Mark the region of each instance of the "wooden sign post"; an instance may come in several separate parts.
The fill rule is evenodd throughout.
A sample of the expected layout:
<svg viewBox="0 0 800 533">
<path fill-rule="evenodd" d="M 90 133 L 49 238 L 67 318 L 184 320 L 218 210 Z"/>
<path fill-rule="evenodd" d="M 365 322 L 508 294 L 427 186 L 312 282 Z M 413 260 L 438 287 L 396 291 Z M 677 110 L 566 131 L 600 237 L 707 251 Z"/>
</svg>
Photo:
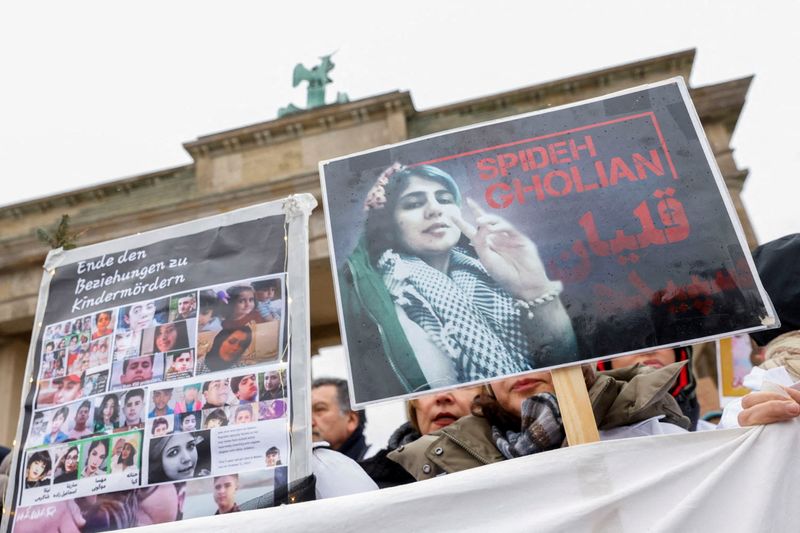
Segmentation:
<svg viewBox="0 0 800 533">
<path fill-rule="evenodd" d="M 581 365 L 576 365 L 570 367 L 554 369 L 551 372 L 556 393 L 568 442 L 571 446 L 599 441 L 599 434 L 589 397 Z"/>
</svg>

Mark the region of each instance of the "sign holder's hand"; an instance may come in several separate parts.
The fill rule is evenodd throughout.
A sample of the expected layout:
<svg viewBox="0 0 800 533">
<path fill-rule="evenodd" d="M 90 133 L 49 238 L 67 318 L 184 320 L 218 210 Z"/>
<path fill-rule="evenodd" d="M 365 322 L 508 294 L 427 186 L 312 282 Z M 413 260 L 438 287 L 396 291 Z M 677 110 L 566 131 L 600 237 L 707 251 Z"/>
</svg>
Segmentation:
<svg viewBox="0 0 800 533">
<path fill-rule="evenodd" d="M 786 394 L 771 392 L 752 392 L 742 398 L 742 410 L 738 416 L 739 425 L 743 427 L 787 421 L 800 416 L 800 391 L 788 387 L 784 387 Z"/>
</svg>

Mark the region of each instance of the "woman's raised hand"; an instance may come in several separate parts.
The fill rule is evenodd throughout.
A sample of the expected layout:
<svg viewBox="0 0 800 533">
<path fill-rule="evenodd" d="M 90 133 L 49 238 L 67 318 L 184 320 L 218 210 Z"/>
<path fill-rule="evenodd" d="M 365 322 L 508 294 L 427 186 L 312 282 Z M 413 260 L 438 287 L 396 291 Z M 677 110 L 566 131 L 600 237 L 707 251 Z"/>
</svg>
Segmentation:
<svg viewBox="0 0 800 533">
<path fill-rule="evenodd" d="M 481 262 L 492 277 L 515 297 L 528 301 L 532 300 L 551 290 L 553 283 L 549 280 L 535 244 L 500 216 L 486 212 L 471 199 L 465 200 L 475 218 L 475 226 L 459 216 L 452 216 L 453 223 L 471 240 Z"/>
</svg>

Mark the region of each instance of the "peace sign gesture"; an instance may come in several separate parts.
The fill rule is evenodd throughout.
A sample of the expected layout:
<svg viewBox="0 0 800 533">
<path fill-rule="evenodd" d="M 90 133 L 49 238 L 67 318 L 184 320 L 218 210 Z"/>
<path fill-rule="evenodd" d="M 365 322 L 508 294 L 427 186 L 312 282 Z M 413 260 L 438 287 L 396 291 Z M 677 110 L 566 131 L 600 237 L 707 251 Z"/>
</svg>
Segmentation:
<svg viewBox="0 0 800 533">
<path fill-rule="evenodd" d="M 515 297 L 526 301 L 530 301 L 553 289 L 553 282 L 548 279 L 544 266 L 534 243 L 507 221 L 498 215 L 487 213 L 471 199 L 465 200 L 475 218 L 475 226 L 458 215 L 452 216 L 453 223 L 471 240 L 481 262 L 492 277 Z"/>
</svg>

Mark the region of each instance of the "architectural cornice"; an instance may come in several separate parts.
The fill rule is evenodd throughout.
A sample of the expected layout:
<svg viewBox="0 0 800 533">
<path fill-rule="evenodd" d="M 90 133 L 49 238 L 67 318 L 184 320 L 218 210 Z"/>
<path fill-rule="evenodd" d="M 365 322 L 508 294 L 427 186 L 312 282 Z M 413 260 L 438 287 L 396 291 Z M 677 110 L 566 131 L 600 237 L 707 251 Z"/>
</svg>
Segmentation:
<svg viewBox="0 0 800 533">
<path fill-rule="evenodd" d="M 10 205 L 0 208 L 0 221 L 7 218 L 21 218 L 26 215 L 42 213 L 59 208 L 70 208 L 86 202 L 94 202 L 121 194 L 129 194 L 138 189 L 154 187 L 164 180 L 182 176 L 186 171 L 190 171 L 195 164 L 189 164 L 140 175 L 125 178 L 82 188 L 41 198 Z"/>
<path fill-rule="evenodd" d="M 621 80 L 645 80 L 656 75 L 662 78 L 691 72 L 696 50 L 690 49 L 666 55 L 625 64 L 544 83 L 437 107 L 418 112 L 416 118 L 421 119 L 431 116 L 438 116 L 471 114 L 487 109 L 505 108 L 523 102 L 540 102 L 546 104 L 549 97 L 556 95 L 573 94 L 577 97 L 588 89 L 611 87 Z"/>
<path fill-rule="evenodd" d="M 733 131 L 745 102 L 746 96 L 754 76 L 746 77 L 706 86 L 690 89 L 690 95 L 700 118 L 704 121 L 721 120 Z"/>
<path fill-rule="evenodd" d="M 297 192 L 308 192 L 319 196 L 319 175 L 315 172 L 291 176 L 277 181 L 263 182 L 253 186 L 226 192 L 220 192 L 195 198 L 182 199 L 179 205 L 172 204 L 140 209 L 134 212 L 119 214 L 99 220 L 76 219 L 72 230 L 78 232 L 89 230 L 80 244 L 85 245 L 130 235 L 134 232 L 143 232 L 160 227 L 231 210 L 247 205 L 284 197 Z M 42 263 L 47 253 L 47 247 L 40 242 L 32 231 L 27 234 L 6 240 L 0 242 L 0 271 L 19 265 Z M 93 239 L 91 235 L 100 235 L 101 239 Z"/>
<path fill-rule="evenodd" d="M 394 91 L 389 93 L 342 104 L 335 104 L 296 113 L 277 119 L 200 137 L 196 140 L 184 143 L 184 147 L 194 158 L 221 153 L 238 152 L 251 147 L 259 147 L 333 129 L 357 125 L 377 116 L 384 116 L 387 112 L 400 111 L 407 116 L 415 112 L 410 95 L 407 91 Z"/>
</svg>

